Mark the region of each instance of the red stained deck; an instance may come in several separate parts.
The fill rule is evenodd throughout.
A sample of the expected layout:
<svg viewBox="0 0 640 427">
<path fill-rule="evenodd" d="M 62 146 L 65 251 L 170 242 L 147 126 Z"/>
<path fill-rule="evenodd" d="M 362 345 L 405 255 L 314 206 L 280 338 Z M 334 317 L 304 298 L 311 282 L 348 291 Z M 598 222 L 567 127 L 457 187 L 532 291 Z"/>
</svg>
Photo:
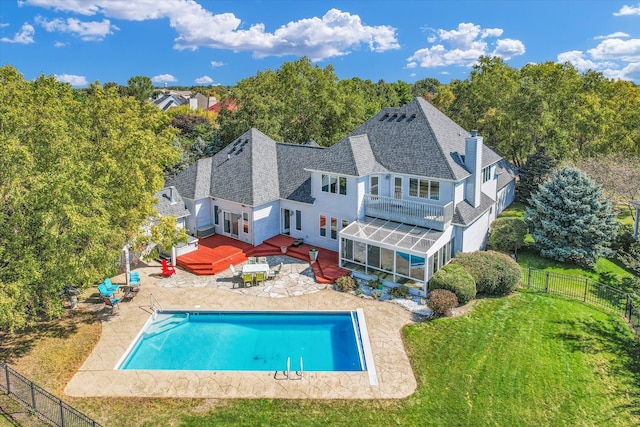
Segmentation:
<svg viewBox="0 0 640 427">
<path fill-rule="evenodd" d="M 309 249 L 313 246 L 306 244 L 294 248 L 292 244 L 295 238 L 284 235 L 277 235 L 256 246 L 221 235 L 216 234 L 199 240 L 199 245 L 197 250 L 177 258 L 177 265 L 182 268 L 197 275 L 215 275 L 229 268 L 230 263 L 235 265 L 245 262 L 249 256 L 282 256 L 281 246 L 287 246 L 286 256 L 309 262 Z M 327 249 L 319 248 L 317 261 L 310 261 L 317 283 L 332 283 L 340 277 L 348 275 L 350 271 L 339 267 L 339 260 L 338 253 Z"/>
</svg>

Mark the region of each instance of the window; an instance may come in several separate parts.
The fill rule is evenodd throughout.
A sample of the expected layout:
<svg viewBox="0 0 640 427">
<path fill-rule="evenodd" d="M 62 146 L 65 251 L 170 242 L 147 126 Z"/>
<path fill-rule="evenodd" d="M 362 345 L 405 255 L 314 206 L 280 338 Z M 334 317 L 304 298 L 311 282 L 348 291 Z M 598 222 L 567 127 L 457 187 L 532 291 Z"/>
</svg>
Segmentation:
<svg viewBox="0 0 640 427">
<path fill-rule="evenodd" d="M 409 189 L 409 196 L 413 197 L 417 197 L 434 200 L 439 200 L 439 181 L 433 181 L 425 180 L 414 178 L 410 178 Z M 398 193 L 397 184 L 396 185 L 396 195 Z"/>
<path fill-rule="evenodd" d="M 214 205 L 214 223 L 215 225 L 219 225 L 219 207 L 216 205 Z"/>
<path fill-rule="evenodd" d="M 342 244 L 342 257 L 349 260 L 353 260 L 353 241 L 348 239 L 343 239 Z"/>
<path fill-rule="evenodd" d="M 484 183 L 490 180 L 491 178 L 491 166 L 482 169 L 482 183 Z"/>
<path fill-rule="evenodd" d="M 380 266 L 380 248 L 376 246 L 372 245 L 368 245 L 368 249 L 367 264 L 372 267 L 379 268 Z"/>
<path fill-rule="evenodd" d="M 354 242 L 353 261 L 363 264 L 367 263 L 366 262 L 366 257 L 367 251 L 366 244 L 361 242 Z"/>
<path fill-rule="evenodd" d="M 330 192 L 334 194 L 338 193 L 337 192 L 337 187 L 338 177 L 336 176 L 330 176 Z"/>
<path fill-rule="evenodd" d="M 329 192 L 329 176 L 323 174 L 322 177 L 322 191 L 325 192 Z"/>
<path fill-rule="evenodd" d="M 296 210 L 296 224 L 295 226 L 296 230 L 301 230 L 301 214 L 302 214 L 300 210 Z"/>
<path fill-rule="evenodd" d="M 342 221 L 342 225 L 341 229 L 342 229 L 346 228 L 349 224 L 349 221 L 343 219 Z"/>
<path fill-rule="evenodd" d="M 337 218 L 332 217 L 331 220 L 331 239 L 337 240 Z"/>
<path fill-rule="evenodd" d="M 327 233 L 327 231 L 326 226 L 327 228 L 326 220 L 326 216 L 322 215 L 320 215 L 320 236 L 322 237 L 326 237 Z"/>
<path fill-rule="evenodd" d="M 397 251 L 395 259 L 396 261 L 396 273 L 406 276 L 409 276 L 409 265 L 410 255 L 408 254 Z"/>
<path fill-rule="evenodd" d="M 395 190 L 394 195 L 396 199 L 401 199 L 402 197 L 402 177 L 395 177 Z"/>
<path fill-rule="evenodd" d="M 430 181 L 429 199 L 435 200 L 439 200 L 439 182 L 437 181 Z"/>
<path fill-rule="evenodd" d="M 329 192 L 335 194 L 347 195 L 347 181 L 346 177 L 322 174 L 321 178 L 322 192 Z"/>
<path fill-rule="evenodd" d="M 413 255 L 411 255 L 410 262 L 410 277 L 420 280 L 424 280 L 425 266 L 425 258 Z"/>
<path fill-rule="evenodd" d="M 377 176 L 371 176 L 370 179 L 370 194 L 373 195 L 378 195 L 379 193 L 379 177 Z"/>
<path fill-rule="evenodd" d="M 250 233 L 249 232 L 249 222 L 248 213 L 244 212 L 246 213 L 243 213 L 243 232 L 246 234 Z"/>
<path fill-rule="evenodd" d="M 347 181 L 346 177 L 339 177 L 339 191 L 341 195 L 346 195 L 347 193 Z"/>
</svg>

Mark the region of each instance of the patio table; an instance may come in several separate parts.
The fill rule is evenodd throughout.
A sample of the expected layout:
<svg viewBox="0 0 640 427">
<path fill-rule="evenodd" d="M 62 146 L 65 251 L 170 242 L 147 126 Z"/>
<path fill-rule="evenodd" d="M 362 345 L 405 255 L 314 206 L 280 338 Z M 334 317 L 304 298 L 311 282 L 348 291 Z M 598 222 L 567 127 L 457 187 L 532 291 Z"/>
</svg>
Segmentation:
<svg viewBox="0 0 640 427">
<path fill-rule="evenodd" d="M 248 273 L 252 273 L 263 272 L 268 273 L 269 271 L 269 264 L 264 263 L 248 264 L 248 263 L 243 265 L 242 270 L 242 274 Z"/>
</svg>

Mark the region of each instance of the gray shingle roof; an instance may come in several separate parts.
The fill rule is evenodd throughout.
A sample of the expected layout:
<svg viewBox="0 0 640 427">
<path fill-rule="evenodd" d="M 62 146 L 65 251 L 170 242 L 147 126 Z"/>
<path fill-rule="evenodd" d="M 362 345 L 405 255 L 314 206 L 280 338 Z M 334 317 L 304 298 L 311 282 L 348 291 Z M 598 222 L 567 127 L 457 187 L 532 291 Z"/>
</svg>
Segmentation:
<svg viewBox="0 0 640 427">
<path fill-rule="evenodd" d="M 495 202 L 495 201 L 485 194 L 481 192 L 481 203 L 476 209 L 465 200 L 459 202 L 456 206 L 452 221 L 453 224 L 466 226 L 472 223 L 489 209 Z"/>
<path fill-rule="evenodd" d="M 460 156 L 465 154 L 465 138 L 470 134 L 425 100 L 416 97 L 413 101 L 399 108 L 385 108 L 328 150 L 323 160 L 316 169 L 348 175 L 358 175 L 368 169 L 365 173 L 376 172 L 392 172 L 457 181 L 468 177 L 469 171 L 463 166 Z M 502 159 L 492 149 L 483 146 L 483 168 Z M 364 159 L 368 167 L 364 167 L 360 159 L 356 160 L 360 154 L 367 156 L 370 150 L 375 160 Z"/>
<path fill-rule="evenodd" d="M 182 198 L 176 188 L 171 186 L 169 187 L 165 187 L 154 195 L 158 200 L 155 206 L 157 212 L 163 216 L 173 216 L 176 218 L 182 218 L 190 215 L 190 213 L 186 207 Z"/>
<path fill-rule="evenodd" d="M 505 159 L 501 159 L 497 164 L 496 168 L 497 178 L 497 188 L 498 190 L 504 187 L 512 181 L 518 176 L 519 172 L 515 166 Z"/>
</svg>

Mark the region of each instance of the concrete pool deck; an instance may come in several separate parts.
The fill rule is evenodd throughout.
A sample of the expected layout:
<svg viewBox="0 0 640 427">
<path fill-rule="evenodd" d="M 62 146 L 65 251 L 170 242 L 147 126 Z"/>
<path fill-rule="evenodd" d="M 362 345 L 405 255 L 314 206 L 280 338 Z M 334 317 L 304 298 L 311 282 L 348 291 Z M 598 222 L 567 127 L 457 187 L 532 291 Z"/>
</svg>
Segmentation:
<svg viewBox="0 0 640 427">
<path fill-rule="evenodd" d="M 179 269 L 172 278 L 159 278 L 160 266 L 148 266 L 134 269 L 140 272 L 142 280 L 141 290 L 133 300 L 121 303 L 112 312 L 108 307 L 98 312 L 102 323 L 101 338 L 85 362 L 65 387 L 65 394 L 76 397 L 168 397 L 221 398 L 358 399 L 402 398 L 412 394 L 416 387 L 416 381 L 401 336 L 401 328 L 412 321 L 412 314 L 396 304 L 361 298 L 329 289 L 315 282 L 309 264 L 283 256 L 268 258 L 270 266 L 285 262 L 280 276 L 259 286 L 247 288 L 233 288 L 230 271 L 214 276 L 196 276 Z M 306 372 L 302 380 L 283 380 L 282 371 L 276 380 L 272 371 L 123 371 L 114 369 L 117 364 L 152 313 L 150 306 L 151 294 L 167 309 L 274 310 L 352 310 L 363 308 L 379 385 L 370 385 L 368 372 Z M 83 304 L 100 308 L 96 295 Z M 124 283 L 124 274 L 111 279 L 115 283 Z"/>
</svg>

